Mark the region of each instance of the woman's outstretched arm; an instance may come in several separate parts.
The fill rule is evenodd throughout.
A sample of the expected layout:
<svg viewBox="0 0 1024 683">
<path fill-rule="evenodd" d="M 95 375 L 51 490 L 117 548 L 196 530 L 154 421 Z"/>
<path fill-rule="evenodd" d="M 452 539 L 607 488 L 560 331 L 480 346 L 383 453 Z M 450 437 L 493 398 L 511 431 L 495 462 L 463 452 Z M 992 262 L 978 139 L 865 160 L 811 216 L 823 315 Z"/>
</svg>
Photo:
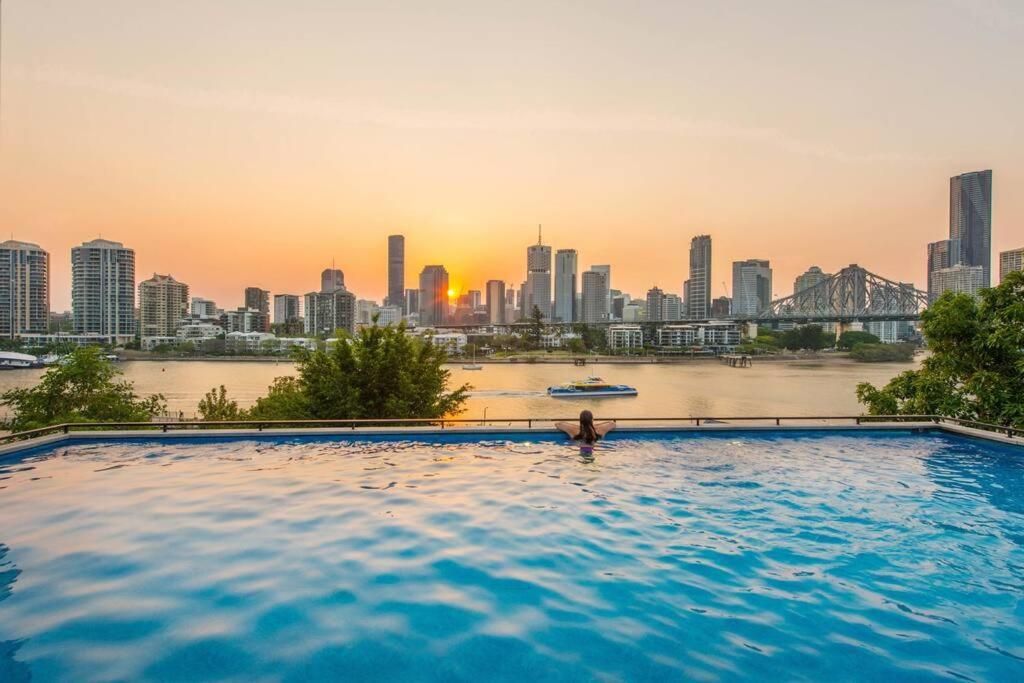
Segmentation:
<svg viewBox="0 0 1024 683">
<path fill-rule="evenodd" d="M 555 427 L 568 435 L 569 437 L 574 439 L 578 435 L 580 430 L 578 424 L 571 422 L 555 422 Z"/>
<path fill-rule="evenodd" d="M 616 427 L 616 423 L 613 421 L 604 421 L 595 424 L 595 430 L 598 436 L 604 436 L 611 431 Z"/>
</svg>

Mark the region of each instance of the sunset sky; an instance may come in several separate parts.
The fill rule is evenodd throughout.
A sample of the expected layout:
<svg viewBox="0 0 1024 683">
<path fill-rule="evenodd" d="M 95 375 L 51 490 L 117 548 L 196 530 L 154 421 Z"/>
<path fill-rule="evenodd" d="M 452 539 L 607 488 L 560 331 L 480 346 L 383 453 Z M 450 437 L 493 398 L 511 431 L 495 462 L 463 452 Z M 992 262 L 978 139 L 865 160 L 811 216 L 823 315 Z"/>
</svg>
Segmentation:
<svg viewBox="0 0 1024 683">
<path fill-rule="evenodd" d="M 813 263 L 831 271 L 853 262 L 892 279 L 925 283 L 925 244 L 948 234 L 948 176 L 989 167 L 994 173 L 993 251 L 1024 246 L 1024 5 L 1014 1 L 843 2 L 343 2 L 339 0 L 3 0 L 0 223 L 5 237 L 37 242 L 52 253 L 52 309 L 69 308 L 69 248 L 100 235 L 136 249 L 138 279 L 167 272 L 225 308 L 240 306 L 245 285 L 301 294 L 319 287 L 319 271 L 335 262 L 358 297 L 380 299 L 386 292 L 386 235 L 406 234 L 407 287 L 415 286 L 423 264 L 444 263 L 458 288 L 482 288 L 485 279 L 524 280 L 526 248 L 543 222 L 546 244 L 579 250 L 581 270 L 595 263 L 612 263 L 612 286 L 640 297 L 653 285 L 678 293 L 686 276 L 689 239 L 700 232 L 714 236 L 713 295 L 725 294 L 733 259 L 770 258 L 778 296 L 791 293 L 793 278 Z"/>
</svg>

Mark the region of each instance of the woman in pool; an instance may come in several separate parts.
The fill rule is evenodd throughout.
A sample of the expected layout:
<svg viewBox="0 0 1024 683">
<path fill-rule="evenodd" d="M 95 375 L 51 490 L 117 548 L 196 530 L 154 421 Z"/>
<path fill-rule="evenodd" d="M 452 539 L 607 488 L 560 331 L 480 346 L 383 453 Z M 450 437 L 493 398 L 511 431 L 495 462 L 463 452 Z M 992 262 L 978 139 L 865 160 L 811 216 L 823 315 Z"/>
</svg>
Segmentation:
<svg viewBox="0 0 1024 683">
<path fill-rule="evenodd" d="M 595 424 L 591 410 L 583 410 L 580 414 L 578 425 L 571 422 L 556 422 L 555 426 L 576 441 L 580 441 L 580 447 L 581 453 L 592 454 L 594 445 L 599 439 L 603 437 L 615 427 L 615 423 L 611 421 L 606 421 Z"/>
</svg>

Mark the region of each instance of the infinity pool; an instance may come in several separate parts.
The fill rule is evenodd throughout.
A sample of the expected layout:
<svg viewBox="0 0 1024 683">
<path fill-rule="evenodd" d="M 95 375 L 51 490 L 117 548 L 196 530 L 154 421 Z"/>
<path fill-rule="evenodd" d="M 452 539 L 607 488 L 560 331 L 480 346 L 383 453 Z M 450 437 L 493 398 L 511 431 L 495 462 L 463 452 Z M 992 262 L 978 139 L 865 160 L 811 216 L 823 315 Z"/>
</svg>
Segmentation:
<svg viewBox="0 0 1024 683">
<path fill-rule="evenodd" d="M 343 440 L 324 437 L 247 440 L 81 442 L 0 461 L 0 681 L 51 681 L 569 680 L 900 679 L 1022 680 L 1024 669 L 1024 450 L 935 433 L 737 433 L 617 435 L 588 460 L 556 438 L 531 436 Z"/>
</svg>

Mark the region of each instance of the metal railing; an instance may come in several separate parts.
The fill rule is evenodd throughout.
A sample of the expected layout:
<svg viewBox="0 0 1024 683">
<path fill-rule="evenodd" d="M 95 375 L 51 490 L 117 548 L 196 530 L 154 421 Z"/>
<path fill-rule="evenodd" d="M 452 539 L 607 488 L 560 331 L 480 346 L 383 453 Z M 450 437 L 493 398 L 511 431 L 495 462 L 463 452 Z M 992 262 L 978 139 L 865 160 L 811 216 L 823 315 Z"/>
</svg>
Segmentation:
<svg viewBox="0 0 1024 683">
<path fill-rule="evenodd" d="M 64 423 L 0 436 L 0 445 L 38 438 L 54 434 L 68 434 L 74 431 L 161 431 L 223 429 L 235 428 L 262 431 L 266 429 L 313 428 L 357 429 L 371 427 L 434 427 L 442 429 L 461 426 L 525 427 L 532 430 L 535 425 L 543 425 L 547 430 L 555 421 L 575 422 L 579 417 L 549 418 L 396 418 L 316 420 L 247 420 L 209 421 L 92 422 Z M 851 422 L 856 425 L 875 423 L 928 422 L 936 425 L 951 424 L 979 430 L 1000 433 L 1012 438 L 1023 433 L 1020 429 L 958 418 L 933 415 L 856 415 L 852 416 L 743 416 L 723 417 L 701 416 L 675 417 L 608 417 L 599 419 L 621 424 L 638 423 L 702 427 L 715 424 L 762 423 L 777 426 L 799 422 Z"/>
</svg>

